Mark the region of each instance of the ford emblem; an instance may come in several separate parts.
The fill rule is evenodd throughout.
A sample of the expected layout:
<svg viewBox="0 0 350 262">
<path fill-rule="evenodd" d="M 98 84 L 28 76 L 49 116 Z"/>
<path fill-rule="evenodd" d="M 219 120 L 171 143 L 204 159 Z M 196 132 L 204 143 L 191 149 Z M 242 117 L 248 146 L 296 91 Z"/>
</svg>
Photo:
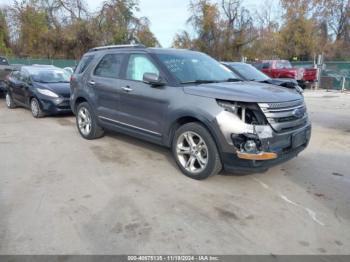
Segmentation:
<svg viewBox="0 0 350 262">
<path fill-rule="evenodd" d="M 296 108 L 293 112 L 293 114 L 297 119 L 298 117 L 298 119 L 303 117 L 305 112 L 304 109 L 299 109 L 301 108 L 297 109 Z"/>
</svg>

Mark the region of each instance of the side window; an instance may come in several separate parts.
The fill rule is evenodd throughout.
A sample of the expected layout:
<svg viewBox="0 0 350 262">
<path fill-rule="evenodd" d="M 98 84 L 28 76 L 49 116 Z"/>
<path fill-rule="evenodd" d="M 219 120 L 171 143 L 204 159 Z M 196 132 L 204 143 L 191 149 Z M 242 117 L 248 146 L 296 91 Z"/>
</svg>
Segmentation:
<svg viewBox="0 0 350 262">
<path fill-rule="evenodd" d="M 76 69 L 76 73 L 79 74 L 83 73 L 92 61 L 94 57 L 95 56 L 90 55 L 88 56 L 84 56 L 80 61 Z"/>
<path fill-rule="evenodd" d="M 128 80 L 142 81 L 143 79 L 143 75 L 146 73 L 153 73 L 158 75 L 159 77 L 159 71 L 157 68 L 148 57 L 142 54 L 135 54 L 130 56 L 127 69 L 127 76 L 126 76 Z"/>
<path fill-rule="evenodd" d="M 108 54 L 104 56 L 95 69 L 94 74 L 96 76 L 110 78 L 119 78 L 119 74 L 121 69 L 122 63 L 124 56 L 123 54 Z"/>
<path fill-rule="evenodd" d="M 11 74 L 11 78 L 17 81 L 19 81 L 19 71 L 13 71 Z"/>
<path fill-rule="evenodd" d="M 28 72 L 24 71 L 21 71 L 20 74 L 20 81 L 25 82 L 29 82 L 30 77 Z"/>
<path fill-rule="evenodd" d="M 269 69 L 270 68 L 270 64 L 268 63 L 263 63 L 262 68 L 263 69 Z"/>
</svg>

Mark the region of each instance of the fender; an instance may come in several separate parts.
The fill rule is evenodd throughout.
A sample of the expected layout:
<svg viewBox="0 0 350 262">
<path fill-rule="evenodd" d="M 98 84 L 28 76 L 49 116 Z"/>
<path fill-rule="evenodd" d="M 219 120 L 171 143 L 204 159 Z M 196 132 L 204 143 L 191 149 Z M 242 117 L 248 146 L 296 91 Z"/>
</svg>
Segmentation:
<svg viewBox="0 0 350 262">
<path fill-rule="evenodd" d="M 94 99 L 91 99 L 88 93 L 85 89 L 81 89 L 76 95 L 74 92 L 71 98 L 71 107 L 73 114 L 77 114 L 76 113 L 77 104 L 81 102 L 80 101 L 84 100 L 91 105 L 94 105 L 93 100 Z M 95 108 L 96 107 L 92 106 L 93 110 L 95 110 Z M 97 113 L 95 112 L 94 112 L 95 114 Z"/>
<path fill-rule="evenodd" d="M 209 119 L 213 117 L 211 117 L 204 112 L 206 111 L 198 110 L 196 114 L 192 111 L 182 110 L 180 110 L 172 113 L 174 117 L 170 118 L 168 123 L 170 124 L 165 127 L 163 141 L 165 146 L 171 147 L 174 134 L 177 128 L 182 124 L 183 124 L 195 121 L 199 122 L 204 125 L 212 136 L 218 148 L 220 155 L 223 151 L 222 145 L 223 145 L 224 138 L 220 131 L 215 119 Z M 181 124 L 181 119 L 186 120 Z"/>
</svg>

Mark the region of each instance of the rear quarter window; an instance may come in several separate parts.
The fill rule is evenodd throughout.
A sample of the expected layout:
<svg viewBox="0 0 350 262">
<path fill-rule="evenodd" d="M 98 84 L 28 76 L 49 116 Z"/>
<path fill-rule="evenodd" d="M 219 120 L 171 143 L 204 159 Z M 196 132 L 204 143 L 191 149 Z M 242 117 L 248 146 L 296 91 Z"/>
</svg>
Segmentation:
<svg viewBox="0 0 350 262">
<path fill-rule="evenodd" d="M 119 78 L 119 76 L 121 69 L 122 63 L 124 58 L 124 54 L 106 54 L 101 60 L 97 66 L 94 71 L 94 75 L 96 76 L 108 78 L 115 78 L 115 79 Z"/>
<path fill-rule="evenodd" d="M 93 54 L 88 56 L 84 56 L 80 61 L 76 69 L 75 73 L 80 74 L 82 74 L 87 68 L 91 63 L 94 58 Z"/>
</svg>

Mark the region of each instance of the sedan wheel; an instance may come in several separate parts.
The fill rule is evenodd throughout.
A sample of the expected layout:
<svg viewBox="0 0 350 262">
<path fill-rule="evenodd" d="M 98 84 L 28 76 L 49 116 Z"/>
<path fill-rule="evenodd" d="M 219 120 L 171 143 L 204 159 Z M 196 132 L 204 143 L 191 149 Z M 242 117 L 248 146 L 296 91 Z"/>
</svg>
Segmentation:
<svg viewBox="0 0 350 262">
<path fill-rule="evenodd" d="M 12 99 L 10 95 L 8 94 L 10 93 L 6 93 L 6 104 L 8 108 L 11 108 L 12 103 Z"/>
<path fill-rule="evenodd" d="M 38 118 L 44 117 L 43 116 L 43 111 L 42 111 L 39 103 L 37 99 L 35 98 L 34 97 L 31 101 L 30 105 L 31 109 L 31 110 L 33 117 Z"/>
</svg>

